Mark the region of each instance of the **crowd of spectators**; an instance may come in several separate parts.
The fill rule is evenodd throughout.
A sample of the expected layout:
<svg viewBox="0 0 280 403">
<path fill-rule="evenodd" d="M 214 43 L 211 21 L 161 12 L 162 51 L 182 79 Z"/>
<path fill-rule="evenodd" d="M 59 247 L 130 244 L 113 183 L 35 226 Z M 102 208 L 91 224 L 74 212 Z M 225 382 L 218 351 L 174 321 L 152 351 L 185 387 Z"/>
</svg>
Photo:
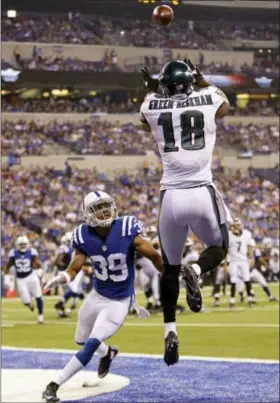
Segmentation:
<svg viewBox="0 0 280 403">
<path fill-rule="evenodd" d="M 163 59 L 156 57 L 144 56 L 140 58 L 129 58 L 124 60 L 124 65 L 120 66 L 118 54 L 114 48 L 108 48 L 100 60 L 92 61 L 82 60 L 75 57 L 66 57 L 61 53 L 54 52 L 52 56 L 45 56 L 42 48 L 34 44 L 32 54 L 29 58 L 21 56 L 21 48 L 17 45 L 14 49 L 14 66 L 19 69 L 24 70 L 70 71 L 88 71 L 103 72 L 110 71 L 116 72 L 120 71 L 125 72 L 140 72 L 144 65 L 148 66 L 152 73 L 158 73 L 166 62 L 173 59 L 182 60 L 188 57 L 186 53 L 179 53 L 175 55 L 171 49 L 165 52 Z M 239 74 L 256 77 L 264 75 L 273 78 L 279 76 L 279 57 L 271 57 L 270 55 L 260 60 L 255 60 L 253 64 L 243 63 L 240 67 L 234 64 L 226 62 L 212 61 L 206 65 L 204 58 L 204 54 L 200 52 L 198 58 L 195 62 L 199 67 L 202 73 L 211 75 L 216 74 L 222 74 L 226 75 Z"/>
<path fill-rule="evenodd" d="M 56 146 L 55 140 L 53 140 L 44 133 L 44 128 L 37 125 L 29 124 L 23 121 L 18 121 L 17 123 L 13 123 L 5 120 L 2 124 L 2 134 L 1 139 L 2 155 L 8 155 L 11 153 L 16 153 L 19 157 L 23 156 L 36 155 L 47 155 L 49 146 L 50 147 L 55 150 Z"/>
<path fill-rule="evenodd" d="M 138 113 L 140 109 L 141 99 L 131 98 L 124 100 L 117 101 L 110 97 L 109 95 L 84 98 L 60 98 L 51 96 L 47 98 L 29 99 L 23 99 L 16 97 L 2 97 L 1 108 L 3 112 L 50 113 L 116 113 L 120 114 L 125 113 Z M 241 107 L 237 105 L 231 105 L 230 115 L 247 116 L 274 116 L 279 115 L 279 109 L 276 103 L 268 102 L 267 100 L 257 101 L 253 100 L 248 102 L 248 104 Z"/>
<path fill-rule="evenodd" d="M 12 152 L 17 152 L 19 156 L 44 154 L 44 144 L 53 145 L 53 148 L 49 148 L 51 153 L 56 154 L 56 144 L 65 147 L 74 154 L 105 155 L 149 155 L 157 153 L 157 146 L 152 136 L 147 134 L 140 126 L 131 122 L 123 123 L 100 120 L 94 116 L 87 120 L 76 122 L 61 122 L 53 121 L 45 123 L 38 120 L 28 122 L 20 120 L 18 122 L 4 121 L 2 127 L 2 155 L 8 155 Z M 269 154 L 279 151 L 279 126 L 270 124 L 232 124 L 221 122 L 217 128 L 217 146 L 234 149 L 240 152 L 252 152 L 258 154 Z"/>
<path fill-rule="evenodd" d="M 236 40 L 234 39 L 269 40 L 279 37 L 279 30 L 277 24 L 250 23 L 231 23 L 222 20 L 211 21 L 178 20 L 168 28 L 156 26 L 153 22 L 134 18 L 125 18 L 119 19 L 111 17 L 87 16 L 77 12 L 71 12 L 63 17 L 55 16 L 22 16 L 12 19 L 2 17 L 2 41 L 42 42 L 86 44 L 96 44 L 105 43 L 124 46 L 161 47 L 166 47 L 216 50 L 219 46 L 215 40 L 223 39 Z"/>
<path fill-rule="evenodd" d="M 120 114 L 125 113 L 138 113 L 140 109 L 140 101 L 134 101 L 129 98 L 129 99 L 117 102 L 111 99 L 109 95 L 103 97 L 83 98 L 78 99 L 72 98 L 57 98 L 53 97 L 37 99 L 30 99 L 24 100 L 19 98 L 10 100 L 10 102 L 4 96 L 2 99 L 1 108 L 3 112 L 23 112 L 32 113 L 36 112 L 47 113 L 69 113 L 73 112 L 78 113 L 116 113 Z"/>
<path fill-rule="evenodd" d="M 82 195 L 92 190 L 105 190 L 115 198 L 120 215 L 127 214 L 133 214 L 147 226 L 156 223 L 159 205 L 159 183 L 160 167 L 146 165 L 135 172 L 116 172 L 114 178 L 109 178 L 103 173 L 98 173 L 94 168 L 82 170 L 67 164 L 64 170 L 59 171 L 53 168 L 41 168 L 36 166 L 29 170 L 3 170 L 2 191 L 2 240 L 3 256 L 12 246 L 17 236 L 21 233 L 27 233 L 34 246 L 44 251 L 44 257 L 54 252 L 55 248 L 64 232 L 72 229 L 83 220 L 80 211 Z M 217 168 L 214 172 L 214 177 L 217 187 L 222 194 L 233 216 L 240 218 L 245 227 L 252 231 L 253 235 L 257 242 L 261 242 L 264 237 L 269 237 L 276 241 L 278 236 L 279 210 L 279 192 L 278 185 L 260 178 L 250 169 L 242 173 L 238 171 L 226 172 Z"/>
</svg>

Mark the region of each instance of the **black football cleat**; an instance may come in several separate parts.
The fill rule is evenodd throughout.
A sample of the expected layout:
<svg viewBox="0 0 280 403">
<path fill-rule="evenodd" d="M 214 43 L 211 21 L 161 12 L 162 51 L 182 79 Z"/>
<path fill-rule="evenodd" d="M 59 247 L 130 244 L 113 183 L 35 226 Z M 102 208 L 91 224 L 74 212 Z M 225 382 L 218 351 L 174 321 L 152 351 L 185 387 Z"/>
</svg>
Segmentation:
<svg viewBox="0 0 280 403">
<path fill-rule="evenodd" d="M 47 386 L 45 391 L 44 391 L 42 395 L 42 399 L 45 399 L 46 402 L 59 402 L 60 400 L 57 396 L 57 391 L 59 387 L 59 385 L 54 382 L 50 382 Z"/>
<path fill-rule="evenodd" d="M 165 349 L 164 360 L 165 362 L 168 366 L 173 365 L 177 363 L 179 359 L 179 343 L 177 335 L 172 331 L 170 331 L 165 339 Z"/>
<path fill-rule="evenodd" d="M 98 373 L 98 377 L 100 378 L 104 378 L 108 373 L 110 369 L 111 364 L 113 360 L 117 355 L 119 351 L 117 347 L 113 347 L 109 346 L 108 352 L 106 356 L 101 358 L 99 362 Z"/>
<path fill-rule="evenodd" d="M 199 284 L 199 278 L 191 265 L 185 265 L 187 266 L 182 266 L 182 277 L 185 282 L 186 289 L 187 293 L 186 300 L 189 307 L 191 311 L 196 312 L 196 313 L 201 311 L 202 307 L 202 297 Z"/>
</svg>

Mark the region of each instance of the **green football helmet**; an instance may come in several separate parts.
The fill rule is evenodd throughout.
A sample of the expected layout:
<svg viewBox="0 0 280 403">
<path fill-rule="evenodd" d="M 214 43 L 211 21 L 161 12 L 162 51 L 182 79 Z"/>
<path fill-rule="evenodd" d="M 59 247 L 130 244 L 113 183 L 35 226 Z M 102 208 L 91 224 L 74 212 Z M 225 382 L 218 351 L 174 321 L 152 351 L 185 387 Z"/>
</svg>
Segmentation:
<svg viewBox="0 0 280 403">
<path fill-rule="evenodd" d="M 191 87 L 195 80 L 192 72 L 190 68 L 187 64 L 182 61 L 177 60 L 173 61 L 167 63 L 162 69 L 159 76 L 159 84 L 163 91 L 166 96 L 170 96 L 178 94 L 189 94 L 191 91 Z"/>
</svg>

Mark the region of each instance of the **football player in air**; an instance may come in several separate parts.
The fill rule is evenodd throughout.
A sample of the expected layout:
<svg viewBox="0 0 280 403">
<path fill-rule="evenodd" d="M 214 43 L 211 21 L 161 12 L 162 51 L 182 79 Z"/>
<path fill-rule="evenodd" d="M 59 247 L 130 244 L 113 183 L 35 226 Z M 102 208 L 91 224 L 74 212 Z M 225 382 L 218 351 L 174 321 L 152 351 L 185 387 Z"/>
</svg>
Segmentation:
<svg viewBox="0 0 280 403">
<path fill-rule="evenodd" d="M 142 71 L 144 83 L 147 93 L 140 112 L 140 119 L 144 130 L 151 133 L 157 143 L 163 166 L 163 175 L 161 181 L 161 198 L 158 222 L 158 231 L 164 264 L 164 270 L 161 280 L 161 299 L 163 310 L 165 347 L 164 360 L 168 366 L 175 364 L 179 358 L 178 344 L 179 345 L 176 327 L 176 305 L 179 293 L 179 275 L 181 271 L 186 285 L 188 306 L 194 312 L 200 312 L 202 308 L 202 297 L 199 285 L 199 276 L 208 271 L 214 270 L 227 255 L 228 235 L 226 223 L 230 216 L 221 196 L 213 185 L 211 165 L 216 136 L 216 121 L 224 117 L 229 111 L 229 101 L 222 91 L 206 82 L 198 69 L 189 61 L 177 61 L 168 62 L 162 69 L 157 80 L 152 77 L 146 67 Z M 206 247 L 195 263 L 181 266 L 181 260 L 189 228 Z"/>
<path fill-rule="evenodd" d="M 162 258 L 149 242 L 141 236 L 143 229 L 142 224 L 133 216 L 118 217 L 115 200 L 103 191 L 95 191 L 85 196 L 82 205 L 82 210 L 85 222 L 75 229 L 73 233 L 73 241 L 74 255 L 67 269 L 48 282 L 46 286 L 47 290 L 61 284 L 65 284 L 73 280 L 83 267 L 87 257 L 90 257 L 94 270 L 92 290 L 85 299 L 79 311 L 78 322 L 75 339 L 77 344 L 83 346 L 79 352 L 73 357 L 57 377 L 48 384 L 43 394 L 43 398 L 48 402 L 60 401 L 56 394 L 59 387 L 90 362 L 95 352 L 101 357 L 98 370 L 98 377 L 103 378 L 108 374 L 112 361 L 118 353 L 118 349 L 105 344 L 106 340 L 114 335 L 122 325 L 132 304 L 141 318 L 150 314 L 135 302 L 134 280 L 135 276 L 135 253 L 147 257 L 160 272 L 163 270 Z"/>
<path fill-rule="evenodd" d="M 44 321 L 43 308 L 42 289 L 38 273 L 32 269 L 42 270 L 42 264 L 39 258 L 37 250 L 31 247 L 27 236 L 21 235 L 16 239 L 15 246 L 9 253 L 9 259 L 4 273 L 9 273 L 10 268 L 14 268 L 19 296 L 23 304 L 28 307 L 32 311 L 34 311 L 34 307 L 32 301 L 32 297 L 35 297 L 38 314 L 38 323 L 43 325 Z"/>
<path fill-rule="evenodd" d="M 239 219 L 235 218 L 231 226 L 229 233 L 229 248 L 228 252 L 229 260 L 229 272 L 231 288 L 230 295 L 230 301 L 229 305 L 232 309 L 235 305 L 236 284 L 239 277 L 243 280 L 245 284 L 248 297 L 248 302 L 251 307 L 254 302 L 254 294 L 252 288 L 250 277 L 250 265 L 253 264 L 253 248 L 255 244 L 250 231 L 243 229 L 242 223 Z"/>
</svg>

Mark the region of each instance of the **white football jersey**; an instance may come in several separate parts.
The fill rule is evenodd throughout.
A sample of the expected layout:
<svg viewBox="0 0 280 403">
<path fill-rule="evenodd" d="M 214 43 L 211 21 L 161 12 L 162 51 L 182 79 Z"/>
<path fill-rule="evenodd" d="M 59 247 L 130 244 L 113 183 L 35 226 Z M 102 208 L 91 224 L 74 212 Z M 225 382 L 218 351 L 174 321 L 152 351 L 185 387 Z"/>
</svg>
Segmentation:
<svg viewBox="0 0 280 403">
<path fill-rule="evenodd" d="M 251 232 L 245 229 L 246 230 L 243 230 L 242 234 L 238 236 L 229 231 L 229 243 L 228 256 L 230 260 L 230 262 L 241 262 L 239 261 L 245 262 L 243 261 L 248 262 L 248 252 L 249 246 L 254 246 L 254 240 L 253 240 Z"/>
<path fill-rule="evenodd" d="M 188 253 L 187 254 L 186 256 L 182 258 L 182 262 L 180 262 L 184 265 L 185 265 L 189 263 L 196 262 L 199 258 L 199 253 L 197 251 L 193 250 Z"/>
<path fill-rule="evenodd" d="M 206 88 L 196 88 L 189 96 L 185 95 L 175 96 L 171 98 L 167 98 L 155 93 L 147 96 L 141 107 L 141 121 L 149 123 L 151 128 L 152 134 L 157 142 L 163 165 L 163 174 L 161 182 L 161 189 L 188 188 L 211 183 L 212 179 L 211 165 L 212 163 L 212 156 L 216 138 L 216 127 L 215 116 L 217 111 L 225 101 L 218 88 L 211 86 Z"/>
<path fill-rule="evenodd" d="M 137 259 L 137 265 L 139 265 L 141 269 L 149 278 L 152 278 L 154 275 L 159 273 L 157 269 L 155 268 L 153 264 L 148 258 L 144 257 L 141 257 Z"/>
</svg>

